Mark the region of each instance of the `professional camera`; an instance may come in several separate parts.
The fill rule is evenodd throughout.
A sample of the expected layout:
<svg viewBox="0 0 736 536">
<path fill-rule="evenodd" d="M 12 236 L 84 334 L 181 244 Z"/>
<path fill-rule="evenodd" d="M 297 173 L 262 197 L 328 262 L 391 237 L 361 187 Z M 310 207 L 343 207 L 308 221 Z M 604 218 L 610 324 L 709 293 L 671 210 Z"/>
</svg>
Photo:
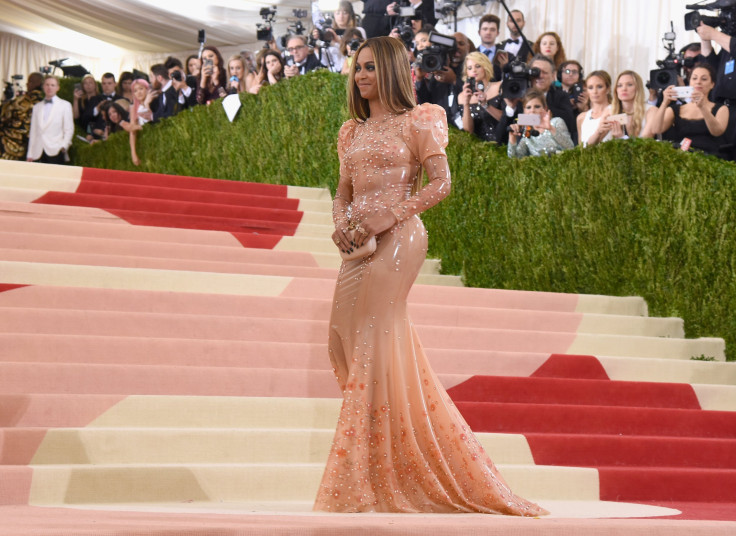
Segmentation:
<svg viewBox="0 0 736 536">
<path fill-rule="evenodd" d="M 273 40 L 272 24 L 276 15 L 276 7 L 272 8 L 261 8 L 259 13 L 264 22 L 255 24 L 257 28 L 256 35 L 258 40 L 269 42 Z"/>
<path fill-rule="evenodd" d="M 539 76 L 541 71 L 537 68 L 531 68 L 525 63 L 515 59 L 514 61 L 505 65 L 503 69 L 503 78 L 501 86 L 501 97 L 505 99 L 522 99 L 531 85 L 531 79 Z"/>
<path fill-rule="evenodd" d="M 686 30 L 695 30 L 702 23 L 715 28 L 720 27 L 725 34 L 732 36 L 736 34 L 736 0 L 717 0 L 709 4 L 704 4 L 685 5 L 686 9 L 691 9 L 696 10 L 685 14 L 685 26 Z M 705 16 L 700 14 L 698 10 L 720 10 L 719 16 Z"/>
<path fill-rule="evenodd" d="M 400 38 L 405 45 L 409 49 L 413 46 L 413 42 L 414 34 L 413 29 L 409 20 L 402 20 L 398 23 L 394 27 L 398 32 Z"/>
<path fill-rule="evenodd" d="M 689 57 L 687 62 L 683 55 L 675 53 L 675 44 L 676 37 L 673 24 L 671 21 L 671 30 L 665 33 L 662 40 L 664 48 L 668 53 L 667 57 L 663 60 L 659 60 L 656 62 L 659 69 L 650 70 L 650 79 L 647 88 L 659 91 L 663 90 L 672 85 L 678 85 L 678 80 L 683 66 L 693 66 L 688 64 L 693 64 L 693 59 Z"/>
<path fill-rule="evenodd" d="M 347 43 L 347 49 L 353 52 L 357 51 L 358 47 L 359 48 L 363 41 L 362 39 L 354 38 L 352 40 Z"/>
<path fill-rule="evenodd" d="M 289 32 L 286 34 L 280 37 L 280 44 L 282 49 L 286 49 L 289 38 L 294 35 L 305 35 L 306 29 L 300 19 L 306 17 L 308 11 L 301 9 L 293 9 L 293 15 L 298 18 L 288 28 Z M 310 38 L 308 45 L 312 47 L 316 46 L 311 42 L 314 41 Z"/>
<path fill-rule="evenodd" d="M 456 41 L 454 37 L 442 35 L 433 31 L 429 34 L 430 47 L 423 50 L 418 53 L 415 64 L 423 71 L 428 72 L 435 72 L 441 70 L 447 64 L 449 56 L 456 50 Z"/>
</svg>

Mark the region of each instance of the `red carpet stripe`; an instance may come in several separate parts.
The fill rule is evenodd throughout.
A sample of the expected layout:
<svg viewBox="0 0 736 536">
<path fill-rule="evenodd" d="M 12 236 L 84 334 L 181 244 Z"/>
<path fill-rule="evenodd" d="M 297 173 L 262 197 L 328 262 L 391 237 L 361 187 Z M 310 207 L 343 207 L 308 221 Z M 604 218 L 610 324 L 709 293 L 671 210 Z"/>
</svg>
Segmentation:
<svg viewBox="0 0 736 536">
<path fill-rule="evenodd" d="M 604 368 L 598 359 L 593 356 L 566 355 L 552 354 L 549 359 L 531 375 L 535 377 L 560 378 L 594 379 L 601 380 L 608 380 L 609 378 Z"/>
<path fill-rule="evenodd" d="M 288 196 L 288 186 L 204 178 L 196 177 L 173 175 L 92 168 L 83 168 L 82 181 L 92 181 L 125 184 L 143 184 L 151 186 L 225 192 L 258 195 L 267 195 L 284 197 Z"/>
<path fill-rule="evenodd" d="M 0 292 L 4 292 L 9 291 L 20 288 L 23 288 L 29 285 L 14 284 L 10 284 L 0 283 Z"/>
<path fill-rule="evenodd" d="M 660 408 L 701 409 L 697 397 L 690 384 L 681 384 L 578 379 L 558 378 L 531 378 L 488 376 L 476 376 L 447 391 L 456 401 L 511 402 L 538 404 L 563 404 Z"/>
</svg>

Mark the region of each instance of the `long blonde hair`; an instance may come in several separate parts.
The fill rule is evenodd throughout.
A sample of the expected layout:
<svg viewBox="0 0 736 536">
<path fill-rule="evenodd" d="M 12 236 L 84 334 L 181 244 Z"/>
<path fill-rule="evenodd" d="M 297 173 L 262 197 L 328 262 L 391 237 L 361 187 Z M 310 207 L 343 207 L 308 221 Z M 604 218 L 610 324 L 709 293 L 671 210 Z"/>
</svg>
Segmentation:
<svg viewBox="0 0 736 536">
<path fill-rule="evenodd" d="M 370 48 L 373 53 L 378 91 L 378 97 L 381 103 L 389 112 L 397 114 L 411 109 L 416 106 L 409 62 L 405 48 L 399 40 L 392 37 L 383 36 L 366 39 L 354 54 L 355 60 L 351 63 L 347 87 L 347 99 L 350 116 L 356 121 L 363 122 L 371 115 L 368 100 L 362 98 L 355 82 L 355 75 L 358 55 L 365 48 Z"/>
<path fill-rule="evenodd" d="M 636 89 L 636 93 L 634 99 L 633 114 L 630 121 L 628 129 L 629 133 L 632 137 L 638 137 L 641 132 L 643 122 L 644 122 L 646 111 L 646 106 L 644 94 L 644 86 L 643 81 L 638 73 L 630 70 L 627 70 L 620 73 L 617 78 L 613 88 L 613 92 L 612 115 L 624 113 L 623 105 L 618 96 L 617 89 L 617 85 L 622 77 L 627 75 L 632 77 L 634 81 Z"/>
</svg>

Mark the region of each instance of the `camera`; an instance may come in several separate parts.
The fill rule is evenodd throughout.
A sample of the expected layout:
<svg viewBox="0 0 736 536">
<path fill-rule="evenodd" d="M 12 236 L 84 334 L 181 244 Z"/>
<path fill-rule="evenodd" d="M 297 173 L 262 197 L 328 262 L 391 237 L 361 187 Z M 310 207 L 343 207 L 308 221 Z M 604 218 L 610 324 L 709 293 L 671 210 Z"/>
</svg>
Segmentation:
<svg viewBox="0 0 736 536">
<path fill-rule="evenodd" d="M 704 4 L 685 5 L 686 9 L 691 9 L 696 10 L 685 14 L 684 18 L 686 30 L 695 30 L 702 23 L 715 28 L 720 27 L 724 33 L 730 36 L 736 35 L 736 0 L 717 0 L 709 4 L 703 5 Z M 716 10 L 720 10 L 719 16 L 705 16 L 700 14 L 698 10 Z"/>
<path fill-rule="evenodd" d="M 178 82 L 182 82 L 183 80 L 183 72 L 178 69 L 176 69 L 171 72 L 171 79 L 176 81 Z"/>
<path fill-rule="evenodd" d="M 285 66 L 291 66 L 295 65 L 295 61 L 292 54 L 290 53 L 291 52 L 285 51 L 283 55 L 284 62 Z"/>
<path fill-rule="evenodd" d="M 256 24 L 256 36 L 257 40 L 269 42 L 273 40 L 272 24 L 276 15 L 276 7 L 272 8 L 261 8 L 259 13 L 264 22 Z"/>
<path fill-rule="evenodd" d="M 505 65 L 503 69 L 503 78 L 501 88 L 501 97 L 505 99 L 522 99 L 531 85 L 531 79 L 539 76 L 541 71 L 537 68 L 530 68 L 526 63 L 516 60 Z"/>
<path fill-rule="evenodd" d="M 350 50 L 353 52 L 357 51 L 357 50 L 360 46 L 362 42 L 362 40 L 357 38 L 355 38 L 348 42 L 347 46 L 348 50 Z"/>
<path fill-rule="evenodd" d="M 400 38 L 407 48 L 411 48 L 413 43 L 414 32 L 410 22 L 407 20 L 402 20 L 393 27 L 398 33 Z"/>
<path fill-rule="evenodd" d="M 659 60 L 656 62 L 659 69 L 650 70 L 650 78 L 648 88 L 660 91 L 672 85 L 677 85 L 678 81 L 684 61 L 684 56 L 675 53 L 675 46 L 674 44 L 676 37 L 673 24 L 671 21 L 671 31 L 665 33 L 662 40 L 664 48 L 668 51 L 667 57 L 663 60 Z"/>
<path fill-rule="evenodd" d="M 420 51 L 416 57 L 416 65 L 425 72 L 435 72 L 443 69 L 449 57 L 456 49 L 456 41 L 454 37 L 446 36 L 432 31 L 429 36 L 430 47 Z"/>
</svg>

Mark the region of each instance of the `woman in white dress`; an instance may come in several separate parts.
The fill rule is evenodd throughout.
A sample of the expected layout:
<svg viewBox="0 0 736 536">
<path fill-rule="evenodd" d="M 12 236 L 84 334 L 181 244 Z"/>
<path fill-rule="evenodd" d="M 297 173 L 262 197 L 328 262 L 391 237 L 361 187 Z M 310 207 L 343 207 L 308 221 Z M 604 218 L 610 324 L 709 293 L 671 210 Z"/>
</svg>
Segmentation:
<svg viewBox="0 0 736 536">
<path fill-rule="evenodd" d="M 585 86 L 590 104 L 590 108 L 586 113 L 578 115 L 577 119 L 578 137 L 580 143 L 585 147 L 612 140 L 611 125 L 606 119 L 611 113 L 611 77 L 607 72 L 600 70 L 592 73 L 586 78 Z"/>
<path fill-rule="evenodd" d="M 612 115 L 627 114 L 628 122 L 624 125 L 618 122 L 613 122 L 611 132 L 612 136 L 617 139 L 640 138 L 649 138 L 654 137 L 650 127 L 652 118 L 656 113 L 656 108 L 646 103 L 644 85 L 642 79 L 636 72 L 627 70 L 618 75 L 613 96 Z"/>
</svg>

